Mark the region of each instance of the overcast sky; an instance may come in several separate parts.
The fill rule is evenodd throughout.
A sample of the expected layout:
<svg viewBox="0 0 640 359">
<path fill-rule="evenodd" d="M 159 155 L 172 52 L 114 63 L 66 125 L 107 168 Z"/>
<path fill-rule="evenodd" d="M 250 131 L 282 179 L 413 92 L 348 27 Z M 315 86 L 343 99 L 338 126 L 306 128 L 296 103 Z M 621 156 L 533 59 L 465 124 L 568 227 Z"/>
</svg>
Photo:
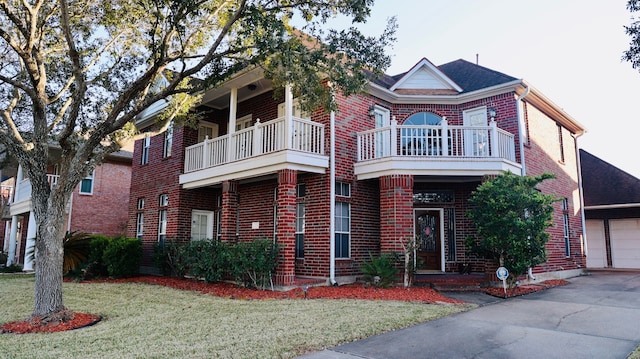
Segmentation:
<svg viewBox="0 0 640 359">
<path fill-rule="evenodd" d="M 386 73 L 393 75 L 407 71 L 424 56 L 437 66 L 460 58 L 475 63 L 477 54 L 481 65 L 526 81 L 539 90 L 575 119 L 587 127 L 588 132 L 578 140 L 580 147 L 640 179 L 640 73 L 621 59 L 623 53 L 629 46 L 630 38 L 625 34 L 623 26 L 630 24 L 631 15 L 626 9 L 626 0 L 546 0 L 524 1 L 502 0 L 377 0 L 370 21 L 360 29 L 371 35 L 381 34 L 388 16 L 396 16 L 399 27 L 391 65 Z"/>
</svg>

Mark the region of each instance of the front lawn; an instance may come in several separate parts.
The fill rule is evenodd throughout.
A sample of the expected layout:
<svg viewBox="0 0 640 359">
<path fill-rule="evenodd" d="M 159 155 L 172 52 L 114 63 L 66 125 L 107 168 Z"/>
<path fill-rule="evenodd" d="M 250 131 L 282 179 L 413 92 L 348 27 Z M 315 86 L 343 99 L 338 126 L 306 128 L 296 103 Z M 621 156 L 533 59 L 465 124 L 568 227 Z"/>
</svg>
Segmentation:
<svg viewBox="0 0 640 359">
<path fill-rule="evenodd" d="M 72 331 L 47 334 L 0 334 L 0 358 L 85 358 L 171 358 L 182 357 L 205 358 L 290 358 L 309 352 L 445 316 L 471 308 L 470 305 L 428 304 L 378 300 L 324 299 L 243 300 L 225 299 L 201 293 L 139 283 L 64 283 L 65 304 L 74 311 L 100 314 L 104 319 L 94 326 Z M 0 275 L 0 324 L 26 318 L 31 313 L 33 304 L 33 275 Z"/>
</svg>

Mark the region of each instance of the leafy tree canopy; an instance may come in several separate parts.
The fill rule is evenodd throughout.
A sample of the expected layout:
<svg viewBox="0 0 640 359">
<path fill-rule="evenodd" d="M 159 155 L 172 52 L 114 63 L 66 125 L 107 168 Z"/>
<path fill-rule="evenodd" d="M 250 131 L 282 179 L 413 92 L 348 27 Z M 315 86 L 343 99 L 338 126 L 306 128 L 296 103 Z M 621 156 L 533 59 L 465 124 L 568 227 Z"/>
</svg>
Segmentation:
<svg viewBox="0 0 640 359">
<path fill-rule="evenodd" d="M 631 38 L 630 46 L 629 50 L 625 51 L 623 55 L 623 60 L 627 61 L 631 63 L 634 69 L 640 69 L 640 19 L 637 18 L 636 14 L 640 9 L 640 0 L 628 0 L 627 5 L 627 9 L 632 13 L 631 23 L 629 26 L 625 26 L 625 31 Z"/>
<path fill-rule="evenodd" d="M 472 220 L 477 229 L 477 236 L 479 240 L 473 237 L 468 237 L 466 241 L 467 247 L 473 252 L 485 258 L 490 259 L 506 267 L 510 272 L 510 276 L 513 281 L 519 276 L 526 273 L 527 269 L 546 261 L 545 245 L 549 239 L 549 234 L 544 230 L 552 225 L 553 211 L 553 203 L 558 200 L 553 196 L 542 193 L 536 189 L 538 184 L 545 180 L 555 177 L 551 174 L 544 174 L 536 177 L 518 176 L 510 172 L 505 172 L 501 175 L 483 182 L 472 194 L 470 200 L 471 208 L 466 215 Z"/>
<path fill-rule="evenodd" d="M 37 226 L 36 249 L 37 254 L 35 304 L 34 315 L 44 315 L 62 310 L 61 278 L 64 207 L 76 185 L 110 154 L 135 135 L 134 123 L 137 116 L 152 104 L 167 99 L 170 103 L 162 117 L 165 127 L 171 118 L 179 119 L 198 101 L 197 94 L 220 85 L 234 73 L 252 66 L 260 66 L 275 85 L 290 84 L 307 108 L 322 105 L 329 109 L 334 108 L 329 88 L 321 83 L 329 80 L 333 89 L 348 95 L 363 89 L 367 75 L 381 74 L 391 61 L 384 50 L 394 41 L 395 21 L 391 18 L 379 38 L 363 36 L 354 25 L 365 22 L 374 0 L 77 0 L 0 0 L 0 146 L 19 162 L 31 182 L 33 211 Z M 55 187 L 50 187 L 46 177 L 47 161 L 51 144 L 61 149 L 58 161 L 59 177 Z M 345 30 L 332 30 L 328 21 L 339 15 L 351 19 L 353 26 Z M 304 20 L 299 30 L 290 25 L 295 18 Z"/>
</svg>

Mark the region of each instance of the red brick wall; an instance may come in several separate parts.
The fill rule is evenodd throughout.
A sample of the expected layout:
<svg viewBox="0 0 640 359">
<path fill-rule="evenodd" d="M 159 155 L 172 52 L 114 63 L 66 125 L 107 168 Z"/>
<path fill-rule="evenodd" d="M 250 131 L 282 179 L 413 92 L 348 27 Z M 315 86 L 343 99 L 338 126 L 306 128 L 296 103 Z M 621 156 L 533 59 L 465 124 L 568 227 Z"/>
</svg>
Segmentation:
<svg viewBox="0 0 640 359">
<path fill-rule="evenodd" d="M 548 229 L 551 238 L 547 245 L 547 262 L 537 267 L 534 271 L 552 271 L 582 268 L 586 267 L 586 260 L 583 254 L 582 239 L 582 225 L 578 187 L 577 154 L 575 148 L 575 140 L 566 128 L 562 128 L 562 134 L 564 154 L 564 161 L 561 160 L 560 144 L 557 123 L 532 105 L 527 103 L 527 115 L 530 138 L 529 144 L 525 148 L 525 162 L 527 175 L 534 176 L 547 172 L 555 174 L 556 178 L 542 183 L 539 188 L 542 192 L 556 195 L 558 197 L 568 199 L 569 209 L 570 247 L 571 253 L 570 257 L 565 257 L 565 245 L 563 231 L 564 227 L 563 220 L 562 202 L 556 202 L 552 227 Z"/>
<path fill-rule="evenodd" d="M 79 194 L 79 187 L 73 191 L 70 230 L 113 236 L 125 235 L 127 226 L 129 198 L 129 189 L 131 182 L 131 165 L 127 163 L 111 162 L 106 162 L 95 169 L 92 194 Z"/>
</svg>

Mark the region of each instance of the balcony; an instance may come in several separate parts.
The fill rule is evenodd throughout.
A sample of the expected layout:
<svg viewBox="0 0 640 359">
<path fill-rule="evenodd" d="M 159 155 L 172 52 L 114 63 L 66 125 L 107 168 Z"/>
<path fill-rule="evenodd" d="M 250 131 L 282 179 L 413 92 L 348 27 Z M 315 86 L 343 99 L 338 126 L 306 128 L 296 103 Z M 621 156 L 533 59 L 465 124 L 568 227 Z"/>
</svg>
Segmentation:
<svg viewBox="0 0 640 359">
<path fill-rule="evenodd" d="M 31 211 L 31 203 L 32 187 L 31 182 L 28 178 L 17 181 L 17 185 L 15 189 L 15 194 L 13 199 L 9 201 L 10 207 L 10 211 L 11 215 L 16 215 Z M 47 174 L 47 180 L 50 186 L 54 187 L 57 183 L 59 175 Z"/>
<path fill-rule="evenodd" d="M 367 179 L 396 174 L 408 174 L 420 176 L 480 176 L 498 174 L 502 171 L 509 170 L 515 173 L 520 173 L 521 167 L 516 161 L 514 135 L 497 127 L 493 121 L 489 126 L 450 126 L 445 119 L 438 126 L 402 126 L 393 121 L 390 126 L 357 133 L 357 161 L 353 169 L 359 180 Z"/>
<path fill-rule="evenodd" d="M 291 169 L 315 173 L 324 173 L 328 165 L 328 157 L 324 153 L 324 125 L 308 120 L 296 117 L 287 118 L 281 117 L 261 124 L 259 118 L 254 126 L 229 134 L 206 140 L 185 149 L 184 174 L 180 176 L 180 183 L 185 188 L 194 188 L 218 184 L 227 180 L 236 180 L 272 174 L 283 169 Z"/>
</svg>

